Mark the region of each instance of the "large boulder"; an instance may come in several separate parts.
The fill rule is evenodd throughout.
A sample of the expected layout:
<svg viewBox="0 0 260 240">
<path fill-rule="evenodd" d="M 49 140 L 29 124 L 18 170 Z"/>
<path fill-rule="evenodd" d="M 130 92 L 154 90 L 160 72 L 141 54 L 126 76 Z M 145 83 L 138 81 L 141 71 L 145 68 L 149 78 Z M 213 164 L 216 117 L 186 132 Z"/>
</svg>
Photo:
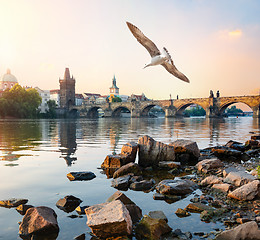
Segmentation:
<svg viewBox="0 0 260 240">
<path fill-rule="evenodd" d="M 117 178 L 121 176 L 126 175 L 130 173 L 132 173 L 137 176 L 142 174 L 142 173 L 141 169 L 137 163 L 136 163 L 130 162 L 132 163 L 129 163 L 119 168 L 119 169 L 114 172 L 113 177 L 113 178 Z"/>
<path fill-rule="evenodd" d="M 162 235 L 167 233 L 171 232 L 172 229 L 170 228 L 165 220 L 159 218 L 153 218 L 147 215 L 144 215 L 143 219 L 142 219 L 136 227 L 135 233 L 136 231 L 136 237 L 138 240 L 149 239 L 153 240 L 157 240 L 161 239 Z"/>
<path fill-rule="evenodd" d="M 253 181 L 257 179 L 256 178 L 250 174 L 243 171 L 237 171 L 233 172 L 230 172 L 226 177 L 224 180 L 224 182 L 232 184 L 236 186 L 241 186 L 248 183 Z"/>
<path fill-rule="evenodd" d="M 242 186 L 229 193 L 228 196 L 229 197 L 239 200 L 243 200 L 243 201 L 247 200 L 251 200 L 255 198 L 256 196 L 260 196 L 260 182 L 259 180 L 255 180 Z"/>
<path fill-rule="evenodd" d="M 78 198 L 71 195 L 68 195 L 63 198 L 58 200 L 56 204 L 57 207 L 65 212 L 69 213 L 70 212 L 74 211 L 80 204 L 83 201 Z"/>
<path fill-rule="evenodd" d="M 28 201 L 28 199 L 22 199 L 10 198 L 12 199 L 4 200 L 0 200 L 0 206 L 8 208 L 16 207 L 22 204 L 26 204 Z"/>
<path fill-rule="evenodd" d="M 183 179 L 173 179 L 175 180 L 169 179 L 167 179 L 162 181 L 156 186 L 156 190 L 161 194 L 168 195 L 177 195 L 179 196 L 189 194 L 193 192 L 194 190 L 198 188 L 198 185 L 195 183 L 189 180 Z"/>
<path fill-rule="evenodd" d="M 87 216 L 87 224 L 91 229 L 94 235 L 102 239 L 105 239 L 111 237 L 129 235 L 132 231 L 132 221 L 129 212 L 123 203 L 119 199 L 114 201 L 108 202 L 100 204 L 94 205 L 84 210 Z"/>
<path fill-rule="evenodd" d="M 214 184 L 212 185 L 212 189 L 218 190 L 222 192 L 226 192 L 225 193 L 229 192 L 230 188 L 231 190 L 231 185 L 227 183 L 221 183 L 219 184 Z"/>
<path fill-rule="evenodd" d="M 139 148 L 139 154 L 138 152 L 139 157 L 138 164 L 142 167 L 150 167 L 150 166 L 154 167 L 158 167 L 159 162 L 164 161 L 173 161 L 175 160 L 175 156 L 174 147 L 154 140 L 154 139 L 146 135 L 142 137 L 141 136 L 138 140 Z"/>
<path fill-rule="evenodd" d="M 48 207 L 40 206 L 41 207 L 36 207 L 28 209 L 19 227 L 19 233 L 22 238 L 26 237 L 30 239 L 37 239 L 32 236 L 34 235 L 39 236 L 37 235 L 50 236 L 50 237 L 45 239 L 57 239 L 52 236 L 57 236 L 59 231 L 59 228 L 57 220 L 57 216 L 53 209 L 52 209 Z"/>
<path fill-rule="evenodd" d="M 126 195 L 119 191 L 118 191 L 113 194 L 113 195 L 108 198 L 106 202 L 110 202 L 112 201 L 119 200 L 125 205 L 129 212 L 133 223 L 135 223 L 139 221 L 142 217 L 142 211 L 133 201 L 129 199 Z"/>
<path fill-rule="evenodd" d="M 91 180 L 97 176 L 92 172 L 86 171 L 82 171 L 80 172 L 71 172 L 67 174 L 67 178 L 71 181 L 78 181 L 76 180 L 82 181 L 87 180 Z"/>
<path fill-rule="evenodd" d="M 131 142 L 124 144 L 121 149 L 121 155 L 127 156 L 125 157 L 127 158 L 126 161 L 129 162 L 135 162 L 137 152 L 138 148 L 138 144 L 134 142 Z"/>
<path fill-rule="evenodd" d="M 133 142 L 131 142 L 123 145 L 122 149 L 120 154 L 111 155 L 107 155 L 104 161 L 101 165 L 101 168 L 110 168 L 117 169 L 131 162 L 135 162 L 136 155 L 138 148 L 138 144 Z"/>
<path fill-rule="evenodd" d="M 174 150 L 176 155 L 177 160 L 181 162 L 182 163 L 194 162 L 195 161 L 197 162 L 200 155 L 200 151 L 196 142 L 189 140 L 179 139 L 168 145 L 173 146 L 174 146 Z M 188 154 L 189 158 L 188 159 L 187 158 L 188 162 L 182 162 L 183 158 L 182 159 L 183 154 Z"/>
<path fill-rule="evenodd" d="M 211 158 L 213 159 L 205 159 L 197 163 L 196 166 L 198 170 L 198 171 L 206 173 L 210 170 L 217 169 L 223 167 L 224 165 L 220 160 L 216 158 Z"/>
<path fill-rule="evenodd" d="M 233 229 L 224 231 L 217 236 L 216 239 L 217 240 L 260 240 L 260 231 L 256 222 L 255 221 L 252 221 L 245 223 L 238 226 Z"/>
</svg>

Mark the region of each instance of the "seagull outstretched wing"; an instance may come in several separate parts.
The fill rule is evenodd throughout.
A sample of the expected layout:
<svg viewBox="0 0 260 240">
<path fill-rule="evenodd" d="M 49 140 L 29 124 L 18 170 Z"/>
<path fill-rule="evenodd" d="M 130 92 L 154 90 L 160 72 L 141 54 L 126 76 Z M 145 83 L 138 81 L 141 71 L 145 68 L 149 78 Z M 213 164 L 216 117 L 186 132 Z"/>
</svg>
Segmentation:
<svg viewBox="0 0 260 240">
<path fill-rule="evenodd" d="M 160 55 L 160 52 L 156 45 L 148 38 L 142 33 L 140 29 L 139 29 L 135 26 L 132 24 L 128 22 L 126 22 L 130 30 L 139 43 L 141 44 L 147 49 L 151 56 L 152 57 L 159 55 Z"/>
<path fill-rule="evenodd" d="M 172 74 L 176 77 L 183 81 L 187 82 L 188 83 L 190 82 L 188 78 L 182 73 L 177 69 L 173 63 L 171 64 L 167 62 L 165 62 L 161 64 L 168 72 Z"/>
</svg>

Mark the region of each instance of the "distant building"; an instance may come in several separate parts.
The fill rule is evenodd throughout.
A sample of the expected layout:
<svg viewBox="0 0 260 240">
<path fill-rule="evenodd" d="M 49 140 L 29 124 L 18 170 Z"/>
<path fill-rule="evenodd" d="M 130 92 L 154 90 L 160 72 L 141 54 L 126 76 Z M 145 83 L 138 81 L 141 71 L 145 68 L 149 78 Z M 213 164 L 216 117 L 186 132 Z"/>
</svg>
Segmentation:
<svg viewBox="0 0 260 240">
<path fill-rule="evenodd" d="M 11 74 L 11 70 L 9 69 L 7 69 L 7 73 L 3 75 L 0 79 L 0 90 L 11 89 L 17 82 L 18 84 L 17 78 L 13 75 Z"/>
<path fill-rule="evenodd" d="M 39 107 L 40 113 L 46 113 L 48 109 L 48 105 L 47 103 L 50 99 L 50 90 L 43 90 L 38 87 L 35 87 L 35 88 L 38 92 L 40 96 L 42 99 L 41 105 Z"/>
<path fill-rule="evenodd" d="M 138 95 L 132 94 L 130 98 L 131 101 L 145 101 L 149 100 L 145 95 L 143 92 L 142 95 Z"/>
<path fill-rule="evenodd" d="M 75 80 L 72 75 L 70 78 L 70 73 L 69 68 L 66 68 L 65 71 L 64 75 L 64 79 L 59 79 L 60 87 L 60 108 L 65 109 L 69 109 L 69 107 L 75 105 Z"/>
<path fill-rule="evenodd" d="M 125 102 L 129 101 L 130 97 L 126 95 L 120 95 L 117 97 L 121 98 L 122 102 Z"/>
<path fill-rule="evenodd" d="M 96 99 L 97 99 L 102 96 L 100 94 L 92 93 L 83 93 L 84 99 L 84 100 L 87 104 L 91 104 L 96 103 Z"/>
<path fill-rule="evenodd" d="M 116 79 L 114 74 L 114 78 L 112 80 L 112 86 L 110 88 L 110 94 L 119 95 L 119 89 L 116 85 Z"/>
<path fill-rule="evenodd" d="M 55 90 L 50 90 L 50 100 L 54 100 L 55 101 L 57 106 L 60 107 L 60 90 L 58 89 L 53 89 Z"/>
<path fill-rule="evenodd" d="M 84 99 L 83 94 L 75 94 L 75 105 L 77 106 L 81 106 L 83 103 Z"/>
<path fill-rule="evenodd" d="M 103 96 L 99 96 L 101 97 L 96 98 L 96 103 L 99 104 L 103 104 L 107 102 L 107 96 L 105 95 Z"/>
</svg>

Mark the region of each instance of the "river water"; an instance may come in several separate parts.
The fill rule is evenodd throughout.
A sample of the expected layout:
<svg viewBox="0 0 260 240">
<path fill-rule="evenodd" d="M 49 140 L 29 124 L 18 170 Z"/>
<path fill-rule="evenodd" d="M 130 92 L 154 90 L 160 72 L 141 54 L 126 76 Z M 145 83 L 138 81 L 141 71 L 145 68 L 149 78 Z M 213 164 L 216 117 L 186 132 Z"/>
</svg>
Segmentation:
<svg viewBox="0 0 260 240">
<path fill-rule="evenodd" d="M 99 168 L 107 154 L 119 153 L 123 144 L 130 141 L 137 141 L 140 136 L 148 135 L 159 141 L 169 143 L 177 139 L 190 139 L 196 141 L 200 149 L 212 146 L 224 144 L 231 139 L 243 142 L 249 139 L 253 132 L 259 132 L 260 127 L 259 120 L 251 117 L 243 117 L 239 118 L 212 119 L 202 118 L 184 118 L 176 119 L 154 118 L 135 118 L 107 119 L 103 118 L 92 120 L 85 119 L 69 120 L 0 120 L 0 199 L 19 198 L 29 198 L 28 204 L 35 206 L 47 206 L 53 208 L 57 214 L 60 231 L 57 239 L 72 239 L 79 234 L 86 233 L 86 239 L 90 239 L 90 230 L 86 224 L 86 215 L 79 218 L 72 218 L 68 216 L 78 213 L 66 213 L 56 207 L 57 201 L 67 195 L 73 195 L 84 201 L 81 205 L 91 205 L 105 202 L 108 197 L 117 190 L 110 186 L 111 182 Z M 208 232 L 216 228 L 223 228 L 220 223 L 205 223 L 200 221 L 199 214 L 195 213 L 186 218 L 179 218 L 174 214 L 178 207 L 184 208 L 189 202 L 193 195 L 180 201 L 170 204 L 163 201 L 155 201 L 152 197 L 154 192 L 145 193 L 129 190 L 124 193 L 143 210 L 143 214 L 148 214 L 149 211 L 162 210 L 168 218 L 170 226 L 174 229 L 179 228 L 183 231 L 199 232 L 201 231 Z M 9 209 L 0 207 L 0 239 L 8 240 L 21 239 L 18 235 L 18 222 L 22 220 L 22 216 L 13 208 Z M 65 175 L 71 171 L 93 171 L 97 177 L 90 181 L 79 181 L 70 182 Z"/>
</svg>

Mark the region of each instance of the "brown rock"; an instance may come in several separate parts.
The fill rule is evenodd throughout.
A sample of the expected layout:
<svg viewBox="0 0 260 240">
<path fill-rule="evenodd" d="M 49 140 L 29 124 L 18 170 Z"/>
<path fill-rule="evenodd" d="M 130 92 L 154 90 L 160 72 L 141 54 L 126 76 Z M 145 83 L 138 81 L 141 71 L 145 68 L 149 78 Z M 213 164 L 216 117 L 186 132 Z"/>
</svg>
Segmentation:
<svg viewBox="0 0 260 240">
<path fill-rule="evenodd" d="M 241 186 L 254 180 L 256 180 L 256 178 L 250 174 L 247 173 L 242 171 L 238 171 L 234 172 L 230 172 L 226 177 L 224 180 L 224 182 L 232 184 L 236 186 Z"/>
<path fill-rule="evenodd" d="M 62 210 L 68 213 L 73 211 L 79 206 L 82 201 L 78 198 L 71 195 L 68 195 L 63 198 L 58 200 L 56 204 L 57 207 Z"/>
<path fill-rule="evenodd" d="M 28 237 L 32 235 L 45 235 L 43 236 L 50 235 L 58 235 L 59 229 L 57 220 L 57 216 L 53 209 L 52 209 L 48 207 L 40 206 L 42 207 L 37 207 L 28 209 L 19 227 L 19 234 L 23 237 Z"/>
<path fill-rule="evenodd" d="M 17 207 L 22 204 L 26 204 L 28 201 L 28 199 L 22 199 L 10 198 L 12 199 L 4 200 L 0 200 L 0 206 L 8 208 Z"/>
<path fill-rule="evenodd" d="M 192 215 L 187 211 L 183 209 L 179 208 L 175 211 L 175 214 L 180 217 L 186 217 Z"/>
<path fill-rule="evenodd" d="M 138 144 L 134 142 L 130 142 L 125 144 L 122 146 L 121 152 L 121 156 L 122 155 L 126 156 L 126 162 L 135 162 L 137 152 L 138 148 Z"/>
<path fill-rule="evenodd" d="M 129 163 L 121 167 L 117 170 L 114 172 L 113 177 L 114 178 L 121 177 L 119 176 L 127 175 L 129 173 L 133 173 L 135 175 L 141 175 L 142 173 L 142 172 L 138 164 L 132 162 L 130 163 Z"/>
<path fill-rule="evenodd" d="M 229 197 L 239 200 L 243 200 L 243 201 L 247 200 L 251 200 L 255 198 L 256 195 L 260 196 L 260 182 L 259 180 L 255 180 L 242 186 L 229 193 L 228 196 Z"/>
<path fill-rule="evenodd" d="M 110 202 L 112 201 L 119 200 L 125 205 L 129 212 L 133 223 L 135 223 L 139 221 L 142 217 L 142 211 L 134 202 L 129 199 L 126 195 L 119 191 L 118 191 L 113 194 L 113 195 L 108 198 L 106 202 Z"/>
<path fill-rule="evenodd" d="M 122 236 L 131 234 L 132 230 L 132 221 L 129 212 L 123 203 L 119 200 L 115 200 L 115 201 L 94 205 L 86 209 L 85 210 L 88 219 L 87 224 L 91 229 L 94 235 L 102 239 L 118 236 Z"/>
<path fill-rule="evenodd" d="M 213 208 L 209 206 L 199 202 L 195 203 L 191 203 L 184 209 L 187 211 L 199 213 L 203 212 L 204 210 L 211 211 L 213 210 Z"/>
<path fill-rule="evenodd" d="M 224 183 L 220 184 L 215 184 L 211 187 L 214 189 L 219 190 L 223 192 L 227 192 L 226 193 L 230 190 L 231 187 L 230 184 Z"/>
<path fill-rule="evenodd" d="M 219 159 L 215 158 L 211 159 L 206 159 L 201 161 L 196 164 L 196 166 L 198 170 L 199 171 L 207 173 L 208 171 L 213 169 L 217 169 L 224 166 L 224 165 Z"/>
<path fill-rule="evenodd" d="M 169 144 L 170 146 L 174 146 L 174 150 L 176 154 L 183 153 L 188 153 L 193 158 L 194 158 L 198 159 L 200 155 L 200 151 L 196 142 L 189 140 L 179 139 L 175 141 L 174 142 Z"/>
<path fill-rule="evenodd" d="M 25 214 L 28 209 L 34 207 L 31 205 L 22 204 L 20 205 L 16 208 L 17 212 L 18 212 L 22 215 L 26 215 Z"/>
<path fill-rule="evenodd" d="M 219 177 L 212 175 L 210 176 L 209 176 L 202 180 L 200 184 L 201 186 L 205 186 L 209 185 L 222 183 L 222 179 L 219 178 Z"/>
<path fill-rule="evenodd" d="M 256 135 L 258 134 L 253 135 L 251 136 L 251 140 L 260 140 L 260 134 Z"/>
<path fill-rule="evenodd" d="M 256 222 L 252 221 L 239 225 L 240 226 L 233 228 L 235 229 L 227 230 L 219 234 L 216 238 L 216 240 L 251 240 L 249 239 L 256 240 L 260 240 L 260 231 Z"/>
<path fill-rule="evenodd" d="M 174 147 L 160 142 L 155 141 L 154 139 L 146 135 L 138 139 L 139 149 L 139 159 L 138 164 L 142 167 L 148 167 L 152 166 L 153 167 L 157 167 L 159 162 L 162 161 L 174 161 L 175 159 Z"/>
<path fill-rule="evenodd" d="M 171 169 L 175 168 L 179 168 L 181 167 L 181 163 L 180 162 L 168 161 L 162 161 L 158 163 L 159 168 Z"/>
</svg>

